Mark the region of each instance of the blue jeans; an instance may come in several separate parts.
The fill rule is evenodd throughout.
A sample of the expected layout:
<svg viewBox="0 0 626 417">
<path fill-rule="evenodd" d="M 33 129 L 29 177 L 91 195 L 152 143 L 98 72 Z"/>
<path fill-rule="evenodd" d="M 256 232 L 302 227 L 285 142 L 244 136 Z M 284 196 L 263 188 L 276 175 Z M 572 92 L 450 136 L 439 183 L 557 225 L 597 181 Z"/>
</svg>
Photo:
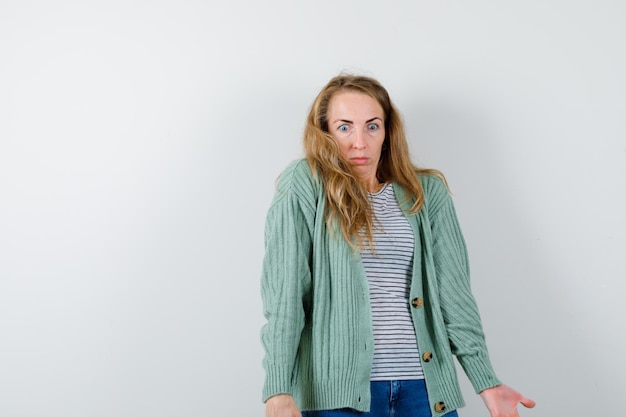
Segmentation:
<svg viewBox="0 0 626 417">
<path fill-rule="evenodd" d="M 302 413 L 302 417 L 432 417 L 425 384 L 424 380 L 395 381 L 381 381 L 371 382 L 371 401 L 370 412 L 361 412 L 348 408 L 344 409 L 320 411 L 306 411 Z M 458 417 L 456 410 L 444 415 L 447 417 Z"/>
</svg>

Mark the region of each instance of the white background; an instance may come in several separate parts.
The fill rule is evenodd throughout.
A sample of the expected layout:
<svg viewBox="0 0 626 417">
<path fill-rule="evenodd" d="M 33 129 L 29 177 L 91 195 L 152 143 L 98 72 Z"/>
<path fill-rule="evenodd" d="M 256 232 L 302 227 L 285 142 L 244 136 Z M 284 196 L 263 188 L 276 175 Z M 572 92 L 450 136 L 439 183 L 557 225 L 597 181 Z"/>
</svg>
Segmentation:
<svg viewBox="0 0 626 417">
<path fill-rule="evenodd" d="M 475 295 L 479 301 L 493 361 L 501 379 L 538 401 L 536 410 L 522 412 L 523 416 L 589 416 L 621 413 L 626 379 L 625 339 L 626 251 L 626 7 L 623 1 L 339 1 L 54 1 L 0 1 L 0 417 L 261 416 L 262 352 L 258 334 L 263 321 L 259 290 L 264 218 L 278 173 L 301 154 L 301 133 L 311 100 L 328 79 L 344 69 L 376 77 L 386 86 L 405 118 L 414 162 L 443 170 L 450 183 L 470 252 Z M 467 404 L 460 416 L 488 416 L 480 400 L 462 377 Z"/>
</svg>

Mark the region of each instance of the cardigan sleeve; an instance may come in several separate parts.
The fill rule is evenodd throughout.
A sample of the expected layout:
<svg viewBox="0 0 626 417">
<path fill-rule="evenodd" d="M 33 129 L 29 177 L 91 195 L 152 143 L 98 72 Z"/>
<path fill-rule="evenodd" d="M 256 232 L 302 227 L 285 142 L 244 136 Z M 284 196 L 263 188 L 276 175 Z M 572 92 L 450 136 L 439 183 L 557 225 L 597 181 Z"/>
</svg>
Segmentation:
<svg viewBox="0 0 626 417">
<path fill-rule="evenodd" d="M 265 229 L 265 253 L 263 264 L 261 282 L 261 292 L 264 316 L 267 320 L 261 331 L 261 338 L 265 353 L 263 364 L 265 371 L 265 380 L 263 390 L 263 401 L 274 395 L 282 393 L 293 394 L 293 383 L 292 378 L 301 334 L 305 320 L 303 300 L 307 293 L 311 278 L 310 265 L 311 243 L 311 230 L 314 220 L 315 206 L 312 200 L 313 190 L 310 175 L 306 175 L 308 167 L 304 161 L 293 163 L 282 173 L 278 181 L 276 193 L 267 214 Z"/>
<path fill-rule="evenodd" d="M 428 197 L 426 203 L 432 232 L 433 246 L 433 258 L 438 282 L 440 306 L 452 351 L 461 365 L 477 393 L 483 390 L 500 384 L 489 359 L 487 347 L 477 304 L 471 290 L 469 265 L 466 247 L 451 196 L 443 182 L 431 176 L 425 183 L 425 193 Z"/>
</svg>

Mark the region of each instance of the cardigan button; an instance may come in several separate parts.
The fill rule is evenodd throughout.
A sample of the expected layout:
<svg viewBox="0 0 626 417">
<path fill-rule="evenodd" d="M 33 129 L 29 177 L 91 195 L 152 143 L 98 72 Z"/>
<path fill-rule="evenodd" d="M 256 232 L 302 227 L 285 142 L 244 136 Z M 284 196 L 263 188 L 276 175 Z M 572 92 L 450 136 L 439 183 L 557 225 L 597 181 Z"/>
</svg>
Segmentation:
<svg viewBox="0 0 626 417">
<path fill-rule="evenodd" d="M 429 362 L 432 360 L 433 356 L 432 352 L 430 351 L 426 351 L 422 356 L 422 360 L 425 362 Z"/>
<path fill-rule="evenodd" d="M 412 302 L 413 307 L 417 308 L 421 308 L 423 305 L 423 300 L 421 297 L 417 297 L 413 299 Z"/>
<path fill-rule="evenodd" d="M 439 413 L 443 412 L 446 408 L 446 404 L 443 402 L 439 402 L 435 404 L 434 409 L 437 413 Z"/>
</svg>

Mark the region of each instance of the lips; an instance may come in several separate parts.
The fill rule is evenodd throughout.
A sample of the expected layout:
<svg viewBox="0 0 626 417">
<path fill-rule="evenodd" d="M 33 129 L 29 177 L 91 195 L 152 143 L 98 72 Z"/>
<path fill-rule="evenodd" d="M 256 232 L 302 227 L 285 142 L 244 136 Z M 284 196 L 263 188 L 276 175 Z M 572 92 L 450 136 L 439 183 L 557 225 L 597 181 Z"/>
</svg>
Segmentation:
<svg viewBox="0 0 626 417">
<path fill-rule="evenodd" d="M 364 164 L 368 162 L 369 158 L 365 157 L 355 157 L 350 160 L 356 164 Z"/>
</svg>

